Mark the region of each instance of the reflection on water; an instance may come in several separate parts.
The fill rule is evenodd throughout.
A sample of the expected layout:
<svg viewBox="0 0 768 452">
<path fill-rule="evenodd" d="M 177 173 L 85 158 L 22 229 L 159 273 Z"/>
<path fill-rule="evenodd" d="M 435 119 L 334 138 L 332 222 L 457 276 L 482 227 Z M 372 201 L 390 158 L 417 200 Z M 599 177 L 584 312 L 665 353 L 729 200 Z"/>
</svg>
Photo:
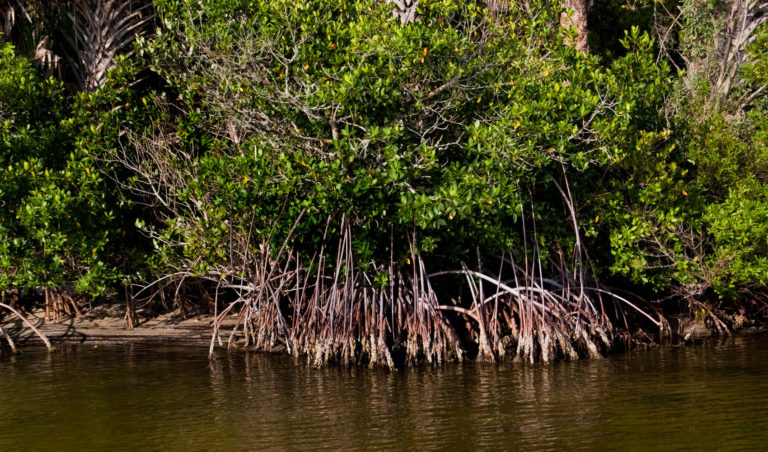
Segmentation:
<svg viewBox="0 0 768 452">
<path fill-rule="evenodd" d="M 653 449 L 765 449 L 768 439 L 768 336 L 729 339 L 726 343 L 621 354 L 602 360 L 532 366 L 521 364 L 489 365 L 455 365 L 395 372 L 361 369 L 313 369 L 282 355 L 223 353 L 210 362 L 204 349 L 125 347 L 102 349 L 71 347 L 52 354 L 38 351 L 0 360 L 0 450 L 252 450 L 275 449 L 510 449 L 514 450 Z"/>
</svg>

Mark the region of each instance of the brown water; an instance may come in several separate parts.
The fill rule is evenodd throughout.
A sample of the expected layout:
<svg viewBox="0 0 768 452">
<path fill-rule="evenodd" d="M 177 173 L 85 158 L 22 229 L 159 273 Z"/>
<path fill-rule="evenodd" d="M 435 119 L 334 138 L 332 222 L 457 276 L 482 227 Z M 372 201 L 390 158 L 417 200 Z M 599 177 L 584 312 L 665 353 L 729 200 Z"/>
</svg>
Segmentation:
<svg viewBox="0 0 768 452">
<path fill-rule="evenodd" d="M 363 369 L 312 369 L 282 355 L 227 353 L 209 362 L 204 349 L 127 346 L 116 348 L 71 347 L 52 354 L 29 350 L 23 356 L 0 359 L 0 451 L 173 450 L 193 451 L 226 450 L 475 449 L 540 450 L 768 450 L 768 336 L 730 339 L 722 343 L 612 355 L 609 359 L 533 366 L 520 364 L 492 365 L 448 365 L 393 373 Z"/>
</svg>

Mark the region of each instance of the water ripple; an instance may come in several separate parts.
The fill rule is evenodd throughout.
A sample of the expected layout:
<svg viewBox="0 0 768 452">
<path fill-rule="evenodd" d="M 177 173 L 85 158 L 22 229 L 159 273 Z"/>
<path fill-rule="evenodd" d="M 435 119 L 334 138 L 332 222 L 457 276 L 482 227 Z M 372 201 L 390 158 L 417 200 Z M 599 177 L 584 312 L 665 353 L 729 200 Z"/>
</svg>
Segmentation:
<svg viewBox="0 0 768 452">
<path fill-rule="evenodd" d="M 763 449 L 768 440 L 768 337 L 747 337 L 716 344 L 621 354 L 602 360 L 544 365 L 505 364 L 501 365 L 466 364 L 390 372 L 365 369 L 314 369 L 289 357 L 249 353 L 221 354 L 209 362 L 205 350 L 130 346 L 106 348 L 71 347 L 50 355 L 40 350 L 0 362 L 0 451 L 44 450 L 317 450 L 424 449 L 584 450 L 605 449 L 639 450 L 660 449 Z"/>
</svg>

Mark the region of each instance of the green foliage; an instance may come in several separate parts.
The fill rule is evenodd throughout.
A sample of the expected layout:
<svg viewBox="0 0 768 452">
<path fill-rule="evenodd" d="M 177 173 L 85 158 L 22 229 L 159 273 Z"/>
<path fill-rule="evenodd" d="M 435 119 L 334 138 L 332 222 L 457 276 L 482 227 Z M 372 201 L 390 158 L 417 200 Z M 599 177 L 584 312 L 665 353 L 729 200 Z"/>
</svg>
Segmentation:
<svg viewBox="0 0 768 452">
<path fill-rule="evenodd" d="M 156 124 L 154 133 L 137 138 L 136 155 L 161 155 L 165 166 L 154 174 L 139 174 L 130 187 L 136 195 L 147 194 L 146 182 L 173 187 L 149 202 L 165 213 L 141 224 L 156 242 L 158 264 L 178 271 L 192 267 L 197 274 L 217 273 L 227 267 L 234 253 L 241 260 L 268 238 L 276 251 L 301 212 L 305 213 L 295 232 L 293 246 L 310 255 L 321 247 L 325 237 L 335 237 L 342 217 L 353 224 L 354 249 L 360 264 L 405 259 L 414 236 L 420 249 L 448 263 L 472 258 L 477 248 L 487 255 L 522 248 L 522 225 L 535 219 L 542 252 L 573 249 L 575 235 L 558 185 L 570 181 L 574 187 L 571 201 L 581 206 L 596 196 L 592 181 L 602 171 L 630 158 L 627 142 L 640 139 L 646 129 L 657 130 L 659 102 L 663 99 L 667 68 L 654 64 L 651 40 L 636 28 L 625 40 L 626 54 L 606 70 L 594 57 L 580 54 L 565 44 L 557 26 L 560 8 L 542 2 L 494 18 L 475 2 L 421 1 L 418 22 L 404 25 L 392 20 L 390 5 L 379 1 L 343 2 L 333 0 L 228 2 L 156 1 L 164 26 L 153 41 L 141 43 L 140 53 L 178 92 L 184 114 Z M 152 147 L 162 134 L 163 147 Z"/>
<path fill-rule="evenodd" d="M 408 262 L 412 242 L 434 269 L 508 252 L 557 258 L 575 267 L 583 247 L 599 277 L 639 283 L 653 289 L 699 296 L 711 288 L 723 296 L 766 285 L 767 143 L 768 32 L 762 25 L 744 45 L 742 59 L 723 60 L 722 30 L 732 30 L 722 2 L 610 2 L 592 11 L 591 55 L 575 52 L 561 27 L 559 2 L 530 1 L 493 14 L 474 1 L 421 0 L 415 23 L 403 24 L 392 18 L 391 4 L 380 0 L 346 2 L 338 0 L 156 0 L 161 25 L 153 39 L 138 38 L 134 58 L 119 58 L 103 87 L 92 94 L 71 94 L 54 79 L 45 79 L 7 43 L 0 50 L 0 288 L 75 285 L 80 290 L 103 295 L 112 284 L 176 274 L 220 278 L 222 274 L 249 277 L 256 256 L 277 252 L 290 232 L 289 249 L 308 263 L 321 248 L 332 253 L 343 224 L 351 225 L 356 264 L 385 286 L 384 266 Z M 654 7 L 673 11 L 678 5 L 682 15 L 660 46 L 648 35 Z M 657 52 L 661 46 L 681 69 L 675 76 Z"/>
<path fill-rule="evenodd" d="M 114 277 L 114 271 L 104 259 L 110 240 L 114 209 L 105 193 L 105 176 L 97 170 L 93 157 L 86 148 L 89 133 L 86 125 L 69 116 L 70 106 L 61 83 L 50 79 L 42 80 L 25 59 L 16 57 L 12 46 L 5 44 L 0 49 L 0 182 L 0 269 L 0 287 L 54 287 L 75 282 L 77 289 L 94 295 L 105 293 L 108 282 Z"/>
<path fill-rule="evenodd" d="M 626 48 L 620 44 L 624 32 L 635 27 L 641 30 L 650 31 L 654 29 L 655 23 L 659 18 L 656 9 L 664 11 L 664 7 L 674 11 L 677 3 L 672 1 L 644 0 L 603 0 L 598 5 L 592 4 L 589 10 L 588 22 L 589 26 L 589 46 L 590 52 L 600 56 L 609 61 L 626 54 Z"/>
<path fill-rule="evenodd" d="M 623 209 L 624 221 L 619 217 L 611 232 L 614 273 L 629 274 L 635 282 L 650 283 L 659 290 L 672 289 L 683 296 L 700 297 L 712 289 L 721 296 L 737 297 L 740 292 L 764 288 L 766 279 L 765 219 L 766 145 L 765 95 L 766 80 L 758 68 L 765 66 L 765 26 L 757 30 L 754 41 L 746 48 L 731 52 L 745 51 L 745 62 L 731 74 L 716 71 L 736 62 L 724 60 L 735 56 L 717 54 L 724 41 L 717 30 L 732 29 L 739 24 L 728 23 L 724 4 L 716 2 L 686 4 L 678 51 L 688 65 L 688 73 L 681 73 L 667 104 L 671 129 L 663 135 L 647 135 L 647 152 L 632 163 L 633 175 L 623 196 L 614 196 L 610 202 L 619 214 Z"/>
</svg>

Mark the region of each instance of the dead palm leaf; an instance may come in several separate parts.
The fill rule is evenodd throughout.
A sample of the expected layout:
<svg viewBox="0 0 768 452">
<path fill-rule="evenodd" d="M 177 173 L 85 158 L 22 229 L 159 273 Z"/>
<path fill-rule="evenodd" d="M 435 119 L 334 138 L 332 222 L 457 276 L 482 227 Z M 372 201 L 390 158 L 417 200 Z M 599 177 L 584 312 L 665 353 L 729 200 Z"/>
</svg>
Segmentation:
<svg viewBox="0 0 768 452">
<path fill-rule="evenodd" d="M 16 23 L 17 16 L 21 15 L 30 22 L 33 21 L 20 0 L 0 0 L 0 31 L 2 34 L 8 36 Z"/>
</svg>

